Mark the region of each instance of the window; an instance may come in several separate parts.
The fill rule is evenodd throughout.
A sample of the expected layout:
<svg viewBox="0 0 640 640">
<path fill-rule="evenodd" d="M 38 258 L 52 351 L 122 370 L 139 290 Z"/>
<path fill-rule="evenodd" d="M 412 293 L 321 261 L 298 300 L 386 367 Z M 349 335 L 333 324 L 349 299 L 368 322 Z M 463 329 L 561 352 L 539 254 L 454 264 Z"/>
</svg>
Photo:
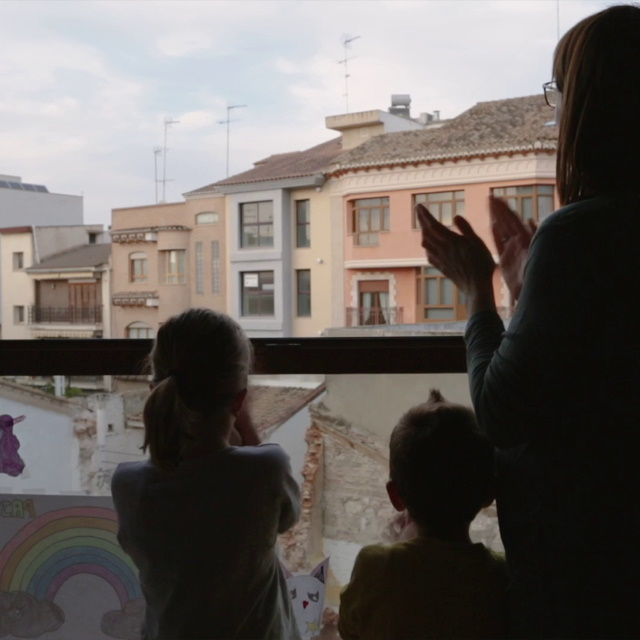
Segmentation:
<svg viewBox="0 0 640 640">
<path fill-rule="evenodd" d="M 164 284 L 182 284 L 186 282 L 185 255 L 185 250 L 169 250 L 162 252 L 164 261 Z"/>
<path fill-rule="evenodd" d="M 244 272 L 240 274 L 241 280 L 242 303 L 241 316 L 274 316 L 274 275 L 273 271 L 263 271 L 261 272 Z"/>
<path fill-rule="evenodd" d="M 220 248 L 219 241 L 211 241 L 211 251 L 212 261 L 211 265 L 212 269 L 212 293 L 218 295 L 221 291 L 221 277 L 220 254 Z"/>
<path fill-rule="evenodd" d="M 130 282 L 146 282 L 148 279 L 148 265 L 146 252 L 136 252 L 129 255 L 129 266 Z"/>
<path fill-rule="evenodd" d="M 195 268 L 196 290 L 196 294 L 204 294 L 204 271 L 203 248 L 203 242 L 195 242 Z"/>
<path fill-rule="evenodd" d="M 216 212 L 205 212 L 196 214 L 195 219 L 196 225 L 215 224 L 219 222 L 219 214 Z"/>
<path fill-rule="evenodd" d="M 152 327 L 142 322 L 133 322 L 127 326 L 126 331 L 126 337 L 130 339 L 152 339 L 155 337 L 155 333 Z"/>
<path fill-rule="evenodd" d="M 447 321 L 464 320 L 467 316 L 466 307 L 463 295 L 457 289 L 451 280 L 447 278 L 435 267 L 423 267 L 420 272 L 418 282 L 418 300 L 422 311 L 418 316 L 418 320 L 435 321 Z"/>
<path fill-rule="evenodd" d="M 245 203 L 240 205 L 241 248 L 264 247 L 272 247 L 274 243 L 273 222 L 273 204 L 270 200 L 263 202 Z"/>
<path fill-rule="evenodd" d="M 96 244 L 97 242 L 97 240 L 98 234 L 94 232 L 89 232 L 88 235 L 88 243 L 91 244 Z"/>
<path fill-rule="evenodd" d="M 389 306 L 389 280 L 366 280 L 358 283 L 358 297 L 357 322 L 351 322 L 355 325 L 380 325 L 390 323 L 391 317 L 391 310 Z"/>
<path fill-rule="evenodd" d="M 378 233 L 381 231 L 388 231 L 390 227 L 390 218 L 389 197 L 383 197 L 381 198 L 367 198 L 355 200 L 351 202 L 351 231 L 355 237 L 355 244 L 360 245 L 378 245 Z"/>
<path fill-rule="evenodd" d="M 23 324 L 25 321 L 25 306 L 13 306 L 13 314 L 14 324 Z"/>
<path fill-rule="evenodd" d="M 22 270 L 24 267 L 24 252 L 13 252 L 13 271 Z"/>
<path fill-rule="evenodd" d="M 553 185 L 531 185 L 527 186 L 522 186 L 498 188 L 492 189 L 492 195 L 505 199 L 510 207 L 519 214 L 524 221 L 533 220 L 538 223 L 541 222 L 554 211 Z"/>
<path fill-rule="evenodd" d="M 310 200 L 298 200 L 296 203 L 296 248 L 303 248 L 310 247 Z"/>
<path fill-rule="evenodd" d="M 308 269 L 296 270 L 296 288 L 297 310 L 297 317 L 311 317 L 311 271 Z"/>
<path fill-rule="evenodd" d="M 414 197 L 413 228 L 420 228 L 415 211 L 415 205 L 419 204 L 423 204 L 436 219 L 446 226 L 452 226 L 453 222 L 453 217 L 456 215 L 464 216 L 465 211 L 464 190 L 454 191 L 416 194 Z"/>
</svg>

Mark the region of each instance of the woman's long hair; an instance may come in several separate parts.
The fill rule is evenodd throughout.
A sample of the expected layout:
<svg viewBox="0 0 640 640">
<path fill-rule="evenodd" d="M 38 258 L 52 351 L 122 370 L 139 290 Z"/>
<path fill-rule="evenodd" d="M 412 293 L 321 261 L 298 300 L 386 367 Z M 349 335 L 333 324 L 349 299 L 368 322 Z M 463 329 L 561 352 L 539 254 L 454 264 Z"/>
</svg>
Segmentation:
<svg viewBox="0 0 640 640">
<path fill-rule="evenodd" d="M 155 465 L 165 469 L 174 469 L 182 458 L 185 447 L 189 441 L 198 435 L 198 430 L 224 424 L 222 418 L 240 391 L 246 387 L 252 360 L 252 345 L 237 323 L 227 315 L 207 309 L 191 309 L 167 320 L 159 329 L 155 343 L 149 357 L 154 387 L 145 405 L 143 414 L 145 430 L 143 451 L 149 449 L 151 460 Z"/>
<path fill-rule="evenodd" d="M 558 191 L 562 204 L 569 204 L 603 193 L 638 190 L 638 177 L 640 173 L 640 109 L 640 7 L 633 5 L 621 5 L 608 8 L 581 21 L 565 34 L 557 46 L 554 57 L 554 76 L 561 94 L 557 172 Z"/>
</svg>

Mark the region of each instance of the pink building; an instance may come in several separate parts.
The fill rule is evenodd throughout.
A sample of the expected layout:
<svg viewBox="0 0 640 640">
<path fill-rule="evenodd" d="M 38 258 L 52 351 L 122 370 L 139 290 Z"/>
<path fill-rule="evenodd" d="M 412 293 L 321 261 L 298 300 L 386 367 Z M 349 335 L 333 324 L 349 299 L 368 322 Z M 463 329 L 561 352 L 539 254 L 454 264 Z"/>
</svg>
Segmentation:
<svg viewBox="0 0 640 640">
<path fill-rule="evenodd" d="M 450 281 L 428 263 L 420 243 L 420 233 L 414 211 L 416 203 L 422 203 L 445 224 L 450 224 L 454 215 L 464 215 L 489 246 L 495 250 L 490 236 L 488 198 L 490 194 L 505 197 L 523 218 L 540 222 L 555 209 L 555 156 L 557 129 L 553 120 L 554 115 L 541 95 L 479 103 L 452 120 L 433 121 L 424 129 L 378 135 L 339 156 L 329 170 L 333 195 L 341 195 L 343 204 L 343 227 L 339 231 L 344 248 L 344 301 L 346 326 L 440 322 L 467 319 L 464 299 Z M 496 272 L 496 303 L 507 312 L 511 305 L 508 292 Z"/>
</svg>

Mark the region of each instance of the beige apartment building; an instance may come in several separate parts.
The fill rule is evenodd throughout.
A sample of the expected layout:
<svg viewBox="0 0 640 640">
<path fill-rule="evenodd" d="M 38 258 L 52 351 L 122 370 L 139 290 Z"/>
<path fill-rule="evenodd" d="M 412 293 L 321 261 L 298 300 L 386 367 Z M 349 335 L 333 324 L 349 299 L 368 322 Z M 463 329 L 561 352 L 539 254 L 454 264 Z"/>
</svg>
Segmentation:
<svg viewBox="0 0 640 640">
<path fill-rule="evenodd" d="M 189 307 L 206 307 L 226 312 L 227 256 L 225 241 L 226 224 L 224 198 L 222 194 L 212 191 L 204 195 L 187 193 L 185 202 L 116 209 L 112 210 L 113 292 L 111 298 L 113 309 L 113 336 L 119 338 L 154 338 L 159 326 L 169 317 Z"/>
</svg>

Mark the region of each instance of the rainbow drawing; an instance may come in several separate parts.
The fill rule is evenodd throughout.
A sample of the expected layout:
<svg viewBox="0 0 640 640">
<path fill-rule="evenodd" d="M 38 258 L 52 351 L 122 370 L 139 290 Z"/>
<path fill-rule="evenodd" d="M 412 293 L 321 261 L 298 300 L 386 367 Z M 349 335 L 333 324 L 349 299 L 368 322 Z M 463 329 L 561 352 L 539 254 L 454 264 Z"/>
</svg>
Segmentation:
<svg viewBox="0 0 640 640">
<path fill-rule="evenodd" d="M 0 591 L 25 591 L 37 599 L 53 601 L 60 587 L 71 577 L 78 574 L 91 574 L 101 577 L 110 584 L 117 594 L 123 609 L 129 600 L 142 597 L 135 567 L 132 561 L 122 550 L 117 541 L 117 521 L 114 509 L 95 507 L 76 507 L 50 511 L 32 520 L 17 533 L 5 546 L 0 553 Z"/>
</svg>

